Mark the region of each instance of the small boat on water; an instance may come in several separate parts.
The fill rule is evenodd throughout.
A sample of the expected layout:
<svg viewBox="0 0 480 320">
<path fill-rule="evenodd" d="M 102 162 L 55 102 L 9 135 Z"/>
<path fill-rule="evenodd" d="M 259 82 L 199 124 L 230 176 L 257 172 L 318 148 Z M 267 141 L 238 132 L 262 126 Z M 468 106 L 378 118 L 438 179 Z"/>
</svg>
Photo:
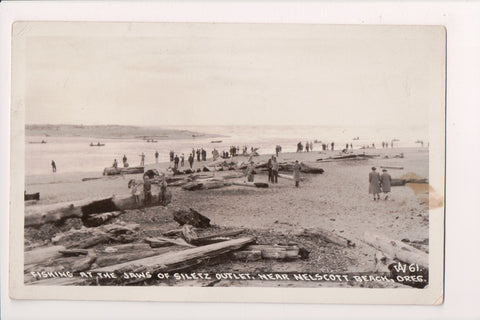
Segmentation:
<svg viewBox="0 0 480 320">
<path fill-rule="evenodd" d="M 211 141 L 211 143 L 221 143 L 224 141 L 220 140 L 213 140 L 215 141 Z"/>
<path fill-rule="evenodd" d="M 358 135 L 357 137 L 355 137 L 351 140 L 359 140 L 359 139 Z"/>
<path fill-rule="evenodd" d="M 93 144 L 91 141 L 90 145 L 91 147 L 95 147 L 93 146 L 98 147 L 105 146 L 105 144 L 101 144 L 99 141 L 97 144 Z"/>
<path fill-rule="evenodd" d="M 31 144 L 45 144 L 48 142 L 44 140 L 40 141 L 34 141 L 28 142 Z"/>
<path fill-rule="evenodd" d="M 156 143 L 159 141 L 157 140 L 151 139 L 147 139 L 146 142 L 151 143 Z"/>
</svg>

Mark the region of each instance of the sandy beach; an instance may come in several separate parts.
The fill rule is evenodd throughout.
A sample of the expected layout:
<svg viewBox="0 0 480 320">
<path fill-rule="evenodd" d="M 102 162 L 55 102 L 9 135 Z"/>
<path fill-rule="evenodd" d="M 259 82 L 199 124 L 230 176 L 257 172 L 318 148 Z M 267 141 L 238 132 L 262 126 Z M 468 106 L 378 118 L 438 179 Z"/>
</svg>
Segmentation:
<svg viewBox="0 0 480 320">
<path fill-rule="evenodd" d="M 413 188 L 408 186 L 393 187 L 388 200 L 373 201 L 373 197 L 368 194 L 368 175 L 372 167 L 403 167 L 403 169 L 389 169 L 392 178 L 399 178 L 408 173 L 414 173 L 421 178 L 428 178 L 428 148 L 399 148 L 395 149 L 374 149 L 354 150 L 356 154 L 378 155 L 377 157 L 363 160 L 349 160 L 322 162 L 316 160 L 339 155 L 340 151 L 321 151 L 294 153 L 279 153 L 279 162 L 297 160 L 318 166 L 326 171 L 322 174 L 301 173 L 300 187 L 296 189 L 292 180 L 279 178 L 278 184 L 270 184 L 268 188 L 263 189 L 229 186 L 221 189 L 186 191 L 179 187 L 168 187 L 172 194 L 172 202 L 166 207 L 155 207 L 128 211 L 113 220 L 118 221 L 138 223 L 142 234 L 150 236 L 159 235 L 163 231 L 177 228 L 178 224 L 173 220 L 171 212 L 178 209 L 193 208 L 209 218 L 212 224 L 219 227 L 243 227 L 257 237 L 257 243 L 286 243 L 303 241 L 294 235 L 303 228 L 319 227 L 350 239 L 356 243 L 355 250 L 336 248 L 328 244 L 303 243 L 310 252 L 310 258 L 302 261 L 282 263 L 258 262 L 246 264 L 222 265 L 219 270 L 262 269 L 279 272 L 326 272 L 364 272 L 373 270 L 375 250 L 363 242 L 364 233 L 369 232 L 387 236 L 393 239 L 409 241 L 428 241 L 429 235 L 428 204 L 423 202 L 416 196 Z M 97 172 L 88 173 L 52 174 L 37 176 L 27 176 L 25 182 L 28 193 L 40 192 L 42 198 L 34 206 L 87 199 L 95 199 L 130 193 L 127 184 L 130 179 L 141 179 L 141 175 L 132 175 L 103 177 Z M 65 231 L 79 225 L 74 223 L 59 229 L 51 226 L 24 229 L 26 245 L 41 241 L 49 242 L 49 237 L 59 230 Z M 164 173 L 171 163 L 146 164 L 146 169 L 154 168 Z M 258 170 L 254 182 L 268 182 L 267 172 Z M 271 155 L 261 155 L 253 158 L 256 163 L 266 160 Z M 212 161 L 208 158 L 206 162 L 194 162 L 194 168 L 200 168 Z M 240 156 L 233 159 L 239 163 L 246 161 L 247 157 Z M 86 177 L 99 179 L 82 181 Z M 404 158 L 394 158 L 402 153 Z M 393 285 L 389 284 L 370 284 L 375 285 Z M 249 285 L 256 285 L 253 280 Z M 222 172 L 214 173 L 221 176 Z"/>
</svg>

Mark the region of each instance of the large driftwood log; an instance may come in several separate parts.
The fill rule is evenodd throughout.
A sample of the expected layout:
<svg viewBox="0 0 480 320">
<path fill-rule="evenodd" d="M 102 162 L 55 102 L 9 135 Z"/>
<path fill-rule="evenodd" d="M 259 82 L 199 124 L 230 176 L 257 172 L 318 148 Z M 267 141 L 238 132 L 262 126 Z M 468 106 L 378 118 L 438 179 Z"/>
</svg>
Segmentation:
<svg viewBox="0 0 480 320">
<path fill-rule="evenodd" d="M 155 256 L 106 267 L 93 270 L 95 272 L 119 272 L 123 270 L 135 270 L 135 272 L 149 272 L 153 273 L 160 272 L 168 272 L 182 270 L 196 265 L 204 261 L 221 255 L 233 251 L 237 250 L 254 241 L 254 238 L 249 237 L 232 240 L 175 252 L 170 252 Z"/>
<path fill-rule="evenodd" d="M 155 249 L 155 250 L 150 248 L 149 250 L 135 251 L 131 252 L 127 252 L 115 254 L 105 254 L 98 257 L 95 262 L 98 267 L 103 267 L 107 266 L 114 265 L 130 261 L 136 260 L 153 256 L 168 252 L 170 250 L 169 248 Z"/>
<path fill-rule="evenodd" d="M 200 190 L 211 189 L 215 189 L 224 187 L 232 185 L 230 183 L 223 181 L 201 180 L 203 181 L 193 181 L 182 186 L 182 189 L 190 191 Z"/>
<path fill-rule="evenodd" d="M 230 240 L 229 236 L 234 236 L 244 232 L 244 229 L 240 229 L 224 231 L 212 233 L 205 235 L 199 236 L 193 227 L 189 225 L 184 225 L 182 232 L 183 236 L 187 242 L 196 245 L 205 245 L 214 243 L 224 241 Z"/>
<path fill-rule="evenodd" d="M 384 236 L 374 234 L 369 232 L 365 232 L 364 236 L 366 243 L 377 249 L 383 252 L 392 258 L 394 258 L 406 263 L 413 264 L 417 264 L 425 268 L 428 268 L 428 254 L 402 242 L 396 240 L 390 239 Z"/>
<path fill-rule="evenodd" d="M 318 237 L 324 241 L 328 242 L 344 247 L 355 247 L 355 242 L 351 240 L 347 239 L 332 232 L 323 229 L 318 227 L 314 228 L 307 228 L 303 229 L 296 233 L 297 236 L 308 237 L 312 238 L 313 237 Z"/>
<path fill-rule="evenodd" d="M 60 223 L 69 218 L 83 218 L 84 221 L 89 219 L 90 215 L 105 213 L 110 212 L 137 209 L 145 206 L 138 203 L 133 195 L 118 195 L 110 198 L 96 199 L 87 199 L 79 201 L 60 203 L 52 205 L 25 207 L 25 227 L 38 226 L 47 223 Z M 146 206 L 166 205 L 170 201 L 171 197 L 167 199 L 160 199 L 159 194 L 152 194 L 152 202 Z M 100 220 L 93 218 L 97 222 Z M 102 219 L 109 216 L 105 215 Z"/>
<path fill-rule="evenodd" d="M 103 173 L 104 177 L 106 175 L 111 175 L 130 174 L 143 174 L 144 172 L 144 167 L 135 167 L 119 168 L 109 167 L 104 169 Z"/>
<path fill-rule="evenodd" d="M 247 262 L 252 261 L 257 261 L 262 259 L 262 251 L 260 250 L 243 250 L 239 251 L 236 251 L 231 253 L 231 258 L 235 260 L 239 260 Z"/>
<path fill-rule="evenodd" d="M 258 182 L 232 182 L 232 185 L 239 186 L 249 187 L 260 188 L 268 188 L 269 186 L 269 184 L 268 183 Z"/>
<path fill-rule="evenodd" d="M 296 259 L 300 258 L 299 251 L 300 250 L 298 246 L 294 246 L 272 245 L 250 245 L 245 249 L 252 251 L 260 251 L 263 259 L 267 259 L 286 260 Z"/>
<path fill-rule="evenodd" d="M 191 208 L 188 211 L 184 210 L 175 211 L 173 214 L 173 219 L 182 226 L 185 224 L 188 224 L 198 228 L 205 228 L 210 226 L 210 219 L 205 216 L 201 214 L 197 211 Z"/>
<path fill-rule="evenodd" d="M 67 249 L 63 246 L 51 246 L 49 247 L 45 247 L 37 248 L 33 250 L 24 252 L 24 265 L 36 264 L 56 257 L 60 257 L 62 256 L 60 252 L 58 252 Z"/>
</svg>

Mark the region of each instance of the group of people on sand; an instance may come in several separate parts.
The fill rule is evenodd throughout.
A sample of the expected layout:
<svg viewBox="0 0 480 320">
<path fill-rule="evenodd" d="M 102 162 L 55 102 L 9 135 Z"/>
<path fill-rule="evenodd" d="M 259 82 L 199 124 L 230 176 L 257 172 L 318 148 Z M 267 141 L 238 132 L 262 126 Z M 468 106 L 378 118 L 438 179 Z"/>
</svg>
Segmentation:
<svg viewBox="0 0 480 320">
<path fill-rule="evenodd" d="M 313 142 L 308 142 L 308 140 L 305 144 L 305 151 L 308 152 L 313 151 Z M 297 144 L 297 148 L 296 152 L 302 152 L 304 148 L 304 144 L 303 146 L 302 142 L 298 142 Z"/>
<path fill-rule="evenodd" d="M 167 190 L 167 184 L 165 175 L 163 172 L 161 175 L 155 170 L 149 170 L 143 174 L 143 180 L 137 180 L 133 179 L 129 181 L 128 186 L 131 190 L 132 194 L 135 198 L 136 204 L 140 206 L 147 206 L 151 204 L 154 200 L 160 204 L 165 205 L 169 203 L 171 198 L 171 194 Z M 159 187 L 158 198 L 154 198 L 152 195 L 152 185 L 158 185 Z"/>
<path fill-rule="evenodd" d="M 268 181 L 274 184 L 278 183 L 278 178 L 279 164 L 275 156 L 273 156 L 267 161 L 268 175 Z M 254 182 L 255 166 L 254 162 L 255 161 L 251 160 L 246 168 L 245 173 L 248 182 Z M 299 187 L 300 177 L 300 171 L 301 167 L 297 159 L 293 167 L 293 178 L 296 187 Z"/>
<path fill-rule="evenodd" d="M 388 199 L 391 188 L 391 177 L 387 170 L 383 168 L 381 176 L 376 170 L 376 167 L 372 167 L 371 170 L 372 170 L 369 174 L 369 193 L 373 195 L 373 201 L 380 200 L 380 193 L 384 192 L 385 196 L 384 200 Z"/>
</svg>

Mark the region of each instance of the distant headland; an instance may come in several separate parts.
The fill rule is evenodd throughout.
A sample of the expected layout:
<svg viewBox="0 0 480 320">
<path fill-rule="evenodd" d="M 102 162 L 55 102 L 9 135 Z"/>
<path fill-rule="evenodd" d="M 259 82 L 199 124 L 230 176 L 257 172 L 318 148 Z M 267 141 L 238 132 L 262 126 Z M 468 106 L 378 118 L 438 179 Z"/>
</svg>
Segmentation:
<svg viewBox="0 0 480 320">
<path fill-rule="evenodd" d="M 185 139 L 199 137 L 205 138 L 218 137 L 219 135 L 205 133 L 185 130 L 157 127 L 125 126 L 126 125 L 80 125 L 58 124 L 25 124 L 25 136 L 62 137 L 81 137 L 102 138 L 117 139 L 115 138 L 128 139 Z"/>
</svg>

